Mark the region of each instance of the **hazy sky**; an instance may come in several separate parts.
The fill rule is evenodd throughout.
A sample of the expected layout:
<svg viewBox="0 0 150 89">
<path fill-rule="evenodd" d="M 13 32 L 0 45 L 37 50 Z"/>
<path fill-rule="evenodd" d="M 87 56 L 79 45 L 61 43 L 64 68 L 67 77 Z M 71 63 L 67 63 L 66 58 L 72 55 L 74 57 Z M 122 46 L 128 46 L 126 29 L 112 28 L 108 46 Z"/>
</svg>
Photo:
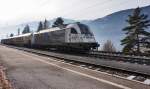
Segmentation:
<svg viewBox="0 0 150 89">
<path fill-rule="evenodd" d="M 81 19 L 79 20 L 86 19 L 92 19 L 99 18 L 112 13 L 118 11 L 131 8 L 134 8 L 138 6 L 145 6 L 150 5 L 150 0 L 0 0 L 0 25 L 4 25 L 17 24 L 34 20 L 42 20 L 45 18 L 51 19 L 60 16 L 73 19 Z"/>
</svg>

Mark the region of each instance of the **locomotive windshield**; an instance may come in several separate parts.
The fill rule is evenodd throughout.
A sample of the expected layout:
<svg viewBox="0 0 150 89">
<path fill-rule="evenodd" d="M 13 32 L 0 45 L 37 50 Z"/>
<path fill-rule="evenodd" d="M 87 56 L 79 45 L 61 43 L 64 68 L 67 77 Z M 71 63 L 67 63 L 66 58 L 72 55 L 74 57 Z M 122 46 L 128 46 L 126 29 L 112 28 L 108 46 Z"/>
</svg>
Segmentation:
<svg viewBox="0 0 150 89">
<path fill-rule="evenodd" d="M 80 28 L 81 34 L 88 34 L 92 35 L 92 33 L 90 31 L 88 26 L 84 24 L 78 24 L 79 28 Z"/>
<path fill-rule="evenodd" d="M 71 28 L 71 33 L 73 34 L 77 34 L 77 32 L 75 28 Z"/>
</svg>

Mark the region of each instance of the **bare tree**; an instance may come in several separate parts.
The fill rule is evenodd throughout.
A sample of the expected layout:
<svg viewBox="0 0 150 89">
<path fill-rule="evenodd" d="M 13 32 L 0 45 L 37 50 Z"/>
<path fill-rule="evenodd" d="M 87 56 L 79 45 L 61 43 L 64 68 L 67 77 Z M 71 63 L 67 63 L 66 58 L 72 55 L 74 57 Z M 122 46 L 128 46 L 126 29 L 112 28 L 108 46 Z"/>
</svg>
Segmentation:
<svg viewBox="0 0 150 89">
<path fill-rule="evenodd" d="M 111 52 L 116 52 L 116 48 L 115 47 L 111 41 L 112 40 L 107 40 L 107 41 L 104 45 L 102 50 L 104 51 Z"/>
</svg>

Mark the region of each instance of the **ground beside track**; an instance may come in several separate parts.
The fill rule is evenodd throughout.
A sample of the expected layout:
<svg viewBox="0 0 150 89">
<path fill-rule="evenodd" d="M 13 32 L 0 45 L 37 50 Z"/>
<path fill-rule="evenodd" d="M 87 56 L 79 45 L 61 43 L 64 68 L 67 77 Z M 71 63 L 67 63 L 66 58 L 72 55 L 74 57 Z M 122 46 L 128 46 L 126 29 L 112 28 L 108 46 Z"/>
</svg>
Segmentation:
<svg viewBox="0 0 150 89">
<path fill-rule="evenodd" d="M 150 89 L 150 87 L 146 85 L 140 83 L 127 80 L 114 77 L 115 76 L 112 76 L 97 72 L 88 70 L 81 68 L 65 64 L 65 63 L 58 62 L 53 60 L 52 58 L 44 57 L 29 53 L 10 48 L 5 47 L 0 45 L 0 61 L 6 68 L 7 73 L 6 73 L 12 85 L 15 89 Z"/>
</svg>

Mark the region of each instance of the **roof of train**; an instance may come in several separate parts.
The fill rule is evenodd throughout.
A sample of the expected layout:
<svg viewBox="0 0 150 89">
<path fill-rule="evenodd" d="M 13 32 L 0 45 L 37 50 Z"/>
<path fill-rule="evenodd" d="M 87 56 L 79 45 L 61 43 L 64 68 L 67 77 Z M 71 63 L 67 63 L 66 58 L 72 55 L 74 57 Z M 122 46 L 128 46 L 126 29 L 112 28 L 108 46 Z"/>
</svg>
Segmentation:
<svg viewBox="0 0 150 89">
<path fill-rule="evenodd" d="M 62 30 L 70 28 L 75 25 L 77 25 L 77 23 L 72 23 L 65 26 L 59 27 L 53 27 L 48 29 L 42 30 L 38 32 L 34 32 L 34 34 L 44 33 L 53 31 Z"/>
<path fill-rule="evenodd" d="M 5 38 L 7 39 L 20 37 L 27 36 L 31 35 L 31 33 L 25 33 L 27 34 L 16 35 L 16 36 Z"/>
<path fill-rule="evenodd" d="M 34 32 L 34 34 L 37 34 L 44 33 L 53 31 L 62 30 L 66 28 L 62 28 L 62 29 L 58 27 L 52 27 L 54 28 L 45 29 L 38 32 Z"/>
<path fill-rule="evenodd" d="M 47 29 L 42 30 L 38 32 L 32 32 L 34 33 L 33 34 L 37 34 L 49 32 L 53 31 L 62 30 L 69 28 L 73 25 L 77 24 L 75 23 L 71 23 L 73 24 L 70 24 L 64 28 L 56 27 L 54 27 Z M 32 33 L 25 33 L 27 34 L 16 35 L 16 36 L 5 38 L 8 39 L 14 38 L 27 36 L 31 35 Z"/>
<path fill-rule="evenodd" d="M 52 27 L 54 28 L 45 29 L 38 32 L 32 32 L 34 33 L 33 34 L 37 34 L 49 32 L 58 30 L 62 30 L 66 28 L 62 28 L 62 29 L 58 27 Z M 32 33 L 25 33 L 27 34 L 16 35 L 16 36 L 5 38 L 8 39 L 14 38 L 27 36 L 31 35 Z"/>
</svg>

